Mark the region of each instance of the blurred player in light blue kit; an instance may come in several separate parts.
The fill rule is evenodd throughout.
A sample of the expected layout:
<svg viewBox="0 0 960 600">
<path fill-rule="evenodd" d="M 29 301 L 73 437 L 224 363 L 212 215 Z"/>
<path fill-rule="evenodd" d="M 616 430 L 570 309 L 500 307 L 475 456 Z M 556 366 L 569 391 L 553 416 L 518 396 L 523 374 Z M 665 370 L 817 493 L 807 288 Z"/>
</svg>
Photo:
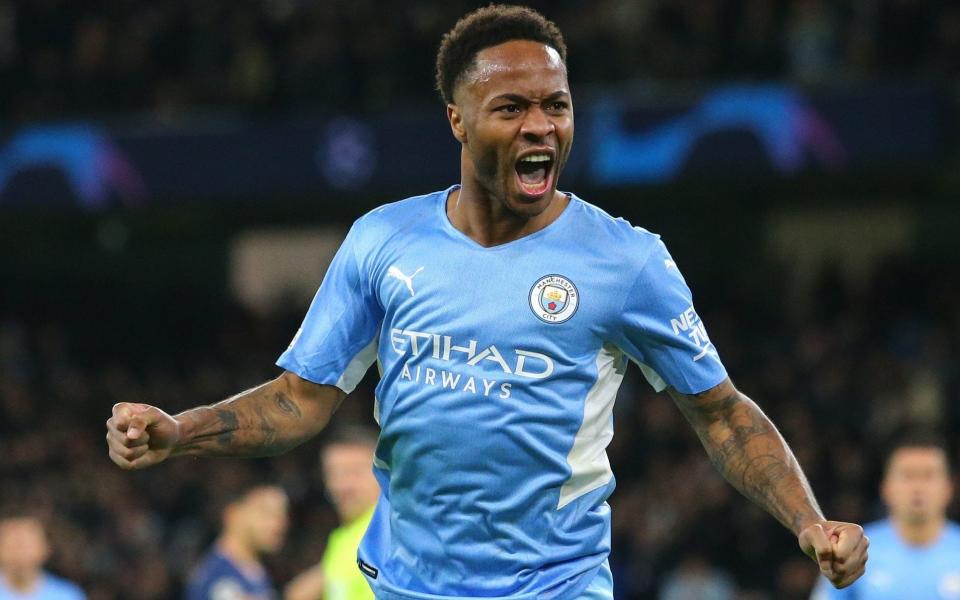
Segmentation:
<svg viewBox="0 0 960 600">
<path fill-rule="evenodd" d="M 229 502 L 223 511 L 223 529 L 221 534 L 190 577 L 184 597 L 188 600 L 272 600 L 278 597 L 268 573 L 260 561 L 261 555 L 277 552 L 283 544 L 288 526 L 288 497 L 282 488 L 264 485 L 251 488 Z"/>
<path fill-rule="evenodd" d="M 382 493 L 358 553 L 358 566 L 380 600 L 423 600 L 471 597 L 552 600 L 612 598 L 609 504 L 615 482 L 605 450 L 612 438 L 612 406 L 629 361 L 636 363 L 655 390 L 668 392 L 695 430 L 715 465 L 735 487 L 779 520 L 836 586 L 846 586 L 862 573 L 868 543 L 859 525 L 826 520 L 791 450 L 759 407 L 732 385 L 678 267 L 659 237 L 556 187 L 574 138 L 573 100 L 567 79 L 566 46 L 557 26 L 529 8 L 491 5 L 465 16 L 443 39 L 436 59 L 437 84 L 460 155 L 460 185 L 380 207 L 356 220 L 332 263 L 300 329 L 277 364 L 286 371 L 275 380 L 220 403 L 171 416 L 148 404 L 118 403 L 107 423 L 110 456 L 122 468 L 143 468 L 174 455 L 258 455 L 282 452 L 318 433 L 375 361 L 379 368 L 375 415 L 381 428 L 373 465 Z"/>
<path fill-rule="evenodd" d="M 87 597 L 78 586 L 43 570 L 43 565 L 49 557 L 50 549 L 43 526 L 38 519 L 26 516 L 18 516 L 0 520 L 0 600 L 83 600 Z"/>
<path fill-rule="evenodd" d="M 888 457 L 880 493 L 889 513 L 887 519 L 866 525 L 865 530 L 871 539 L 870 558 L 864 577 L 847 589 L 834 590 L 822 580 L 811 597 L 815 600 L 960 600 L 960 525 L 946 519 L 946 512 L 953 495 L 948 456 L 944 442 L 929 433 L 914 432 L 897 441 Z"/>
</svg>

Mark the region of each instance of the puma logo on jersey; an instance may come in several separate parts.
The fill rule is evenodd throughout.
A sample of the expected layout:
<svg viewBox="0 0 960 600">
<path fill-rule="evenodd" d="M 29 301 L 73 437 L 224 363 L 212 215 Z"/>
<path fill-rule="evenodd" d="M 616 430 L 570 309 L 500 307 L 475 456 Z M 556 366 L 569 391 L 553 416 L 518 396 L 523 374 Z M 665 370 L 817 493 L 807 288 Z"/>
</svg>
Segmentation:
<svg viewBox="0 0 960 600">
<path fill-rule="evenodd" d="M 409 276 L 406 275 L 395 266 L 390 266 L 387 273 L 388 277 L 393 277 L 403 282 L 411 293 L 411 296 L 416 295 L 413 287 L 413 279 L 418 273 L 424 269 L 424 267 L 420 267 Z"/>
</svg>

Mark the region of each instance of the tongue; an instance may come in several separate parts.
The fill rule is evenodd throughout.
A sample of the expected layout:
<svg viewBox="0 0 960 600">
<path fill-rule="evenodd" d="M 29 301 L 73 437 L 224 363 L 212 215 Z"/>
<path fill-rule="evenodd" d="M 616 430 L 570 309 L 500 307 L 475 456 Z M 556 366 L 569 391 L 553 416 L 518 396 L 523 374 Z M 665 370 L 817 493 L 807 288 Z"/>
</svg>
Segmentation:
<svg viewBox="0 0 960 600">
<path fill-rule="evenodd" d="M 524 184 L 531 185 L 542 183 L 545 179 L 547 170 L 544 166 L 531 169 L 527 168 L 518 171 L 521 180 Z"/>
</svg>

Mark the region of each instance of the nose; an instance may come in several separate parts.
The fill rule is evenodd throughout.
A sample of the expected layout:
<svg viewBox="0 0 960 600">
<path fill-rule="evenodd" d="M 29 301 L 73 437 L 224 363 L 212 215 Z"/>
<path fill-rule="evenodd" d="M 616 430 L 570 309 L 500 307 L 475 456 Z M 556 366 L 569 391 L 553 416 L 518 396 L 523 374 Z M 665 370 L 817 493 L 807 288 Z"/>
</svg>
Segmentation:
<svg viewBox="0 0 960 600">
<path fill-rule="evenodd" d="M 539 141 L 546 137 L 555 131 L 555 125 L 539 104 L 533 104 L 526 113 L 520 132 L 522 136 L 531 141 Z"/>
</svg>

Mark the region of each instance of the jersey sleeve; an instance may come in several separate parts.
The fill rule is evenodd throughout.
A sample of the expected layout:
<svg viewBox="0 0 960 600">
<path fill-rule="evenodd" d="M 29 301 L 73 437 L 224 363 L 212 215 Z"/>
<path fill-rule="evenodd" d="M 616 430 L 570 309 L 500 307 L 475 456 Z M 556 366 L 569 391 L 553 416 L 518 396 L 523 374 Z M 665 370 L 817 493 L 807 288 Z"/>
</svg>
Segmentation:
<svg viewBox="0 0 960 600">
<path fill-rule="evenodd" d="M 662 241 L 657 240 L 624 300 L 620 311 L 621 329 L 618 345 L 623 352 L 639 365 L 648 382 L 659 392 L 670 386 L 685 394 L 699 393 L 718 385 L 727 377 L 727 373 L 707 333 L 705 325 L 694 309 L 691 291 Z"/>
<path fill-rule="evenodd" d="M 277 365 L 314 383 L 334 385 L 349 394 L 354 389 L 377 357 L 379 331 L 383 318 L 383 312 L 362 267 L 358 250 L 361 234 L 361 221 L 357 221 L 351 229 L 335 256 L 314 298 L 301 326 L 287 349 L 278 359 Z"/>
</svg>

